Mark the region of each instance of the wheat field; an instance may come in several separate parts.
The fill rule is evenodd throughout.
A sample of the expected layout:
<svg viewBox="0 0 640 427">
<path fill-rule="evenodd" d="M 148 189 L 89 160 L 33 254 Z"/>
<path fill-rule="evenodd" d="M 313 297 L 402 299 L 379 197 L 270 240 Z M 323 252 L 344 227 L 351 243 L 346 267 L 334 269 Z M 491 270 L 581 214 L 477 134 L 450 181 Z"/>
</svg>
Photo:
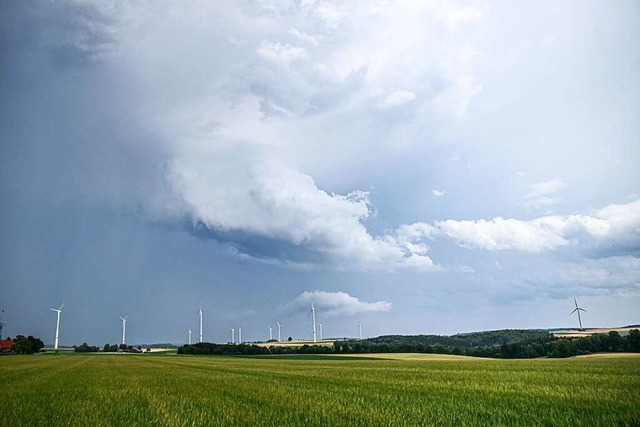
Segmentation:
<svg viewBox="0 0 640 427">
<path fill-rule="evenodd" d="M 604 425 L 640 425 L 640 358 L 578 358 L 559 360 L 480 360 L 469 358 L 394 360 L 319 356 L 273 357 L 224 357 L 157 355 L 38 355 L 0 357 L 0 372 L 3 385 L 0 389 L 0 409 L 4 425 L 166 425 L 170 426 L 217 425 L 300 425 L 315 426 L 338 425 Z"/>
</svg>

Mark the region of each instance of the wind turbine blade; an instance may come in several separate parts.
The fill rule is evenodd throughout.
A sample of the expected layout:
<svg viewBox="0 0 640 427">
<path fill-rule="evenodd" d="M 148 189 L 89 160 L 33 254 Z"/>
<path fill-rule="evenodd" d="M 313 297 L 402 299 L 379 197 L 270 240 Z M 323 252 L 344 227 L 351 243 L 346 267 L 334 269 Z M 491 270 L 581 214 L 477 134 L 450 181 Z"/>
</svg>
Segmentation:
<svg viewBox="0 0 640 427">
<path fill-rule="evenodd" d="M 67 302 L 63 302 L 62 305 L 57 309 L 59 310 L 63 309 L 62 308 L 66 303 Z"/>
<path fill-rule="evenodd" d="M 578 309 L 578 308 L 574 309 L 570 314 L 570 315 L 579 310 Z"/>
<path fill-rule="evenodd" d="M 580 308 L 578 309 L 581 311 L 587 312 L 586 311 L 588 310 Z"/>
</svg>

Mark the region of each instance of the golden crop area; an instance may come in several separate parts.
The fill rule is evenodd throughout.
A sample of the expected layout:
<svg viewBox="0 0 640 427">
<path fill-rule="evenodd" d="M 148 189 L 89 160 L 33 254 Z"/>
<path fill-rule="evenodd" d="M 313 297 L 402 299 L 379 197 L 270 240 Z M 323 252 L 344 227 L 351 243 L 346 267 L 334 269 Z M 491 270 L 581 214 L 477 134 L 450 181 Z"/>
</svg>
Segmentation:
<svg viewBox="0 0 640 427">
<path fill-rule="evenodd" d="M 495 360 L 452 357 L 427 357 L 417 361 L 409 355 L 399 355 L 397 360 L 336 356 L 235 357 L 155 355 L 45 355 L 0 357 L 0 411 L 4 426 L 68 425 L 167 425 L 171 426 L 202 425 L 291 425 L 321 426 L 334 425 L 527 425 L 640 425 L 640 357 L 622 357 L 518 360 Z"/>
</svg>

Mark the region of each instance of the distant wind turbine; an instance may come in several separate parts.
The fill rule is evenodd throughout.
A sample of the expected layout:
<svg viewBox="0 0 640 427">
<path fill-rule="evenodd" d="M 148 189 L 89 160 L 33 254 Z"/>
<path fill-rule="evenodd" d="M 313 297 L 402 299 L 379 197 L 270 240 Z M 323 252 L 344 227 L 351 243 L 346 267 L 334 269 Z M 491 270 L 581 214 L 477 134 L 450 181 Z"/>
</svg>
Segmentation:
<svg viewBox="0 0 640 427">
<path fill-rule="evenodd" d="M 313 326 L 313 342 L 315 343 L 317 342 L 316 335 L 316 321 L 315 310 L 313 302 L 311 304 L 311 310 Z"/>
<path fill-rule="evenodd" d="M 322 323 L 319 323 L 320 340 L 321 341 L 323 341 L 323 332 Z"/>
<path fill-rule="evenodd" d="M 231 329 L 232 335 L 232 339 L 231 343 L 234 344 L 235 344 L 235 329 L 233 328 Z"/>
<path fill-rule="evenodd" d="M 125 345 L 126 341 L 126 324 L 128 316 L 124 316 L 126 317 L 120 317 L 120 318 L 122 321 L 122 344 Z"/>
<path fill-rule="evenodd" d="M 0 340 L 3 340 L 5 335 L 6 335 L 6 327 L 7 323 L 3 320 L 3 316 L 4 310 L 3 308 L 0 313 Z"/>
<path fill-rule="evenodd" d="M 281 342 L 281 324 L 279 322 L 275 322 L 277 323 L 278 331 L 278 342 Z"/>
<path fill-rule="evenodd" d="M 192 332 L 190 328 L 188 331 L 188 344 L 191 345 L 192 343 Z"/>
<path fill-rule="evenodd" d="M 49 309 L 56 312 L 57 312 L 56 332 L 55 334 L 54 349 L 56 350 L 58 349 L 59 337 L 59 333 L 60 315 L 62 311 L 62 307 L 66 304 L 64 302 L 58 309 L 52 308 Z"/>
<path fill-rule="evenodd" d="M 200 306 L 199 311 L 199 342 L 202 343 L 203 341 L 203 311 L 202 306 Z"/>
<path fill-rule="evenodd" d="M 581 320 L 580 311 L 582 311 L 586 312 L 586 310 L 582 308 L 579 307 L 575 298 L 574 297 L 575 309 L 569 314 L 574 314 L 572 313 L 577 312 L 577 314 L 579 321 L 580 329 L 578 330 L 584 330 Z"/>
<path fill-rule="evenodd" d="M 242 344 L 242 328 L 238 328 L 239 337 L 238 342 L 240 344 Z"/>
<path fill-rule="evenodd" d="M 359 332 L 359 339 L 362 340 L 362 327 L 361 323 L 358 324 Z"/>
<path fill-rule="evenodd" d="M 271 341 L 273 339 L 272 334 L 272 327 L 270 326 L 268 326 L 269 332 L 269 341 Z"/>
</svg>

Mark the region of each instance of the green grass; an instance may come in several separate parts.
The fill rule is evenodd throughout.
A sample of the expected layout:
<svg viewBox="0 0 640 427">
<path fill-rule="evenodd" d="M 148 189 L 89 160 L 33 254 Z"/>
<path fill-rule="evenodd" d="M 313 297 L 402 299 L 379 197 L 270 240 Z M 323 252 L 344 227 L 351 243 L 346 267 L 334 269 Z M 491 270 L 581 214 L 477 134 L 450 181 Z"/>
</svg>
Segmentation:
<svg viewBox="0 0 640 427">
<path fill-rule="evenodd" d="M 302 425 L 527 425 L 640 425 L 640 358 L 591 358 L 523 360 L 373 360 L 296 357 L 290 358 L 189 357 L 161 355 L 78 355 L 0 357 L 0 411 L 4 425 Z"/>
</svg>

